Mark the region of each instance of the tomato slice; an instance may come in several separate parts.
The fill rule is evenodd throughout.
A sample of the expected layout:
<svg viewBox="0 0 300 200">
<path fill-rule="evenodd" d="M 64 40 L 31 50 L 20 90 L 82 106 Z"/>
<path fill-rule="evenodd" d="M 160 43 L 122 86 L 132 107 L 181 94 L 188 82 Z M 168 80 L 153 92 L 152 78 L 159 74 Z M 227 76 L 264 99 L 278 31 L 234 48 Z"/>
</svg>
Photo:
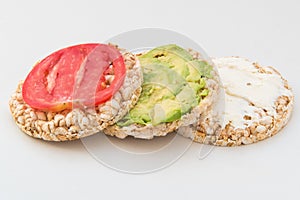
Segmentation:
<svg viewBox="0 0 300 200">
<path fill-rule="evenodd" d="M 66 109 L 72 109 L 74 105 L 95 106 L 107 101 L 117 92 L 124 82 L 126 71 L 124 60 L 120 52 L 115 47 L 103 44 L 92 43 L 90 44 L 82 44 L 69 47 L 59 50 L 46 57 L 40 62 L 36 64 L 25 80 L 22 90 L 23 100 L 31 107 L 39 110 L 48 111 L 60 111 Z M 111 65 L 114 72 L 114 78 L 109 86 L 105 86 L 105 79 L 104 75 L 110 70 L 109 65 Z"/>
</svg>

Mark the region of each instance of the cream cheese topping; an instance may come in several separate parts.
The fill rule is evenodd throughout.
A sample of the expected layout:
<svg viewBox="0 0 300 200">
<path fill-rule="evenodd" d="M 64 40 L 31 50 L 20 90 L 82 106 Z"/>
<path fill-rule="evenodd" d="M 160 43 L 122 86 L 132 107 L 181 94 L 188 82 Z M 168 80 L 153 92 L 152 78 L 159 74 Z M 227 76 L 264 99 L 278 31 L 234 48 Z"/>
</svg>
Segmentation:
<svg viewBox="0 0 300 200">
<path fill-rule="evenodd" d="M 244 118 L 245 115 L 256 116 L 255 110 L 259 109 L 265 109 L 270 114 L 274 115 L 276 111 L 275 108 L 275 102 L 280 95 L 291 95 L 291 91 L 284 87 L 284 82 L 278 73 L 260 73 L 253 63 L 245 59 L 236 57 L 226 57 L 224 58 L 213 59 L 213 61 L 218 68 L 220 76 L 225 92 L 225 108 L 223 112 L 223 124 L 222 122 L 223 127 L 230 122 L 234 126 L 237 128 L 243 128 L 248 124 Z"/>
</svg>

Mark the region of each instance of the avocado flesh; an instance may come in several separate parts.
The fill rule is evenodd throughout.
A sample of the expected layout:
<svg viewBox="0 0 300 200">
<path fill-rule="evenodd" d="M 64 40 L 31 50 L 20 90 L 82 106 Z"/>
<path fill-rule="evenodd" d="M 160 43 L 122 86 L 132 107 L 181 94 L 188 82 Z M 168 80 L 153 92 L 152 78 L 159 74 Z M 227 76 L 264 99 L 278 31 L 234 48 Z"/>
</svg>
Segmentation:
<svg viewBox="0 0 300 200">
<path fill-rule="evenodd" d="M 192 55 L 182 48 L 175 45 L 166 45 L 154 49 L 138 57 L 139 58 L 143 71 L 144 81 L 142 87 L 142 93 L 135 107 L 131 109 L 127 115 L 116 124 L 119 126 L 127 126 L 134 123 L 139 124 L 146 125 L 148 124 L 157 125 L 161 123 L 170 122 L 180 119 L 181 116 L 191 111 L 191 109 L 198 105 L 202 98 L 208 95 L 208 89 L 205 93 L 205 78 L 209 77 L 212 67 L 205 62 L 193 59 Z"/>
</svg>

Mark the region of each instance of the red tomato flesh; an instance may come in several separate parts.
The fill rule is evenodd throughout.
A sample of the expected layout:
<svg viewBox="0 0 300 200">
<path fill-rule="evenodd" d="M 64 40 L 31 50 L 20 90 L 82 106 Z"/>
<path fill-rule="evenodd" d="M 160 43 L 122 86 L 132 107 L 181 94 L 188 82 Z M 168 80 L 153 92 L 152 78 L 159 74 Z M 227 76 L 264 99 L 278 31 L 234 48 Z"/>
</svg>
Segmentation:
<svg viewBox="0 0 300 200">
<path fill-rule="evenodd" d="M 91 106 L 95 106 L 105 102 L 111 98 L 119 89 L 122 85 L 125 77 L 126 71 L 124 60 L 120 52 L 115 47 L 103 44 L 91 43 L 93 44 L 82 44 L 65 48 L 55 52 L 45 58 L 34 66 L 34 67 L 25 80 L 22 90 L 23 99 L 29 106 L 38 110 L 47 111 L 60 111 L 66 109 L 72 109 L 75 105 Z M 105 85 L 105 75 L 111 64 L 112 64 L 114 73 L 114 78 L 111 84 L 107 88 Z"/>
</svg>

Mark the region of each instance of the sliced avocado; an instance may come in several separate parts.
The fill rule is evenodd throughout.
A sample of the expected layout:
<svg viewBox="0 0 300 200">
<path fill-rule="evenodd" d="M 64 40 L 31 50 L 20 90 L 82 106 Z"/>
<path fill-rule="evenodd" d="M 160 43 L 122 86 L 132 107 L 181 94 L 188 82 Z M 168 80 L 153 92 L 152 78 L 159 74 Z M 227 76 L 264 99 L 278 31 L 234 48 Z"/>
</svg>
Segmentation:
<svg viewBox="0 0 300 200">
<path fill-rule="evenodd" d="M 206 85 L 205 79 L 203 78 L 201 78 L 200 81 L 199 86 L 200 84 L 200 89 L 203 89 Z"/>
<path fill-rule="evenodd" d="M 209 94 L 209 90 L 207 89 L 205 89 L 200 92 L 200 96 L 204 97 L 208 95 Z"/>
<path fill-rule="evenodd" d="M 178 94 L 185 83 L 186 82 L 184 78 L 182 77 L 172 69 L 168 68 L 168 66 L 166 66 L 160 63 L 150 63 L 152 62 L 142 65 L 143 67 L 144 81 L 145 84 L 159 85 L 163 87 L 168 88 L 174 95 Z"/>
<path fill-rule="evenodd" d="M 170 99 L 166 99 L 166 100 L 161 102 L 154 105 L 152 112 L 152 124 L 155 125 L 165 122 L 171 122 L 177 120 L 181 118 L 181 106 L 179 102 L 175 100 Z"/>
<path fill-rule="evenodd" d="M 180 119 L 181 116 L 191 111 L 191 109 L 198 105 L 202 98 L 208 95 L 208 91 L 205 87 L 205 79 L 210 76 L 212 68 L 207 62 L 195 60 L 190 53 L 182 48 L 172 44 L 158 47 L 138 57 L 140 61 L 143 71 L 144 81 L 142 87 L 142 92 L 138 101 L 135 107 L 131 109 L 127 115 L 116 124 L 120 126 L 127 126 L 134 123 L 139 124 L 146 125 L 148 124 L 157 125 L 161 123 L 170 122 Z"/>
<path fill-rule="evenodd" d="M 182 88 L 181 92 L 176 95 L 176 100 L 180 103 L 182 111 L 182 113 L 186 113 L 190 111 L 193 107 L 197 106 L 199 101 L 198 102 L 197 96 L 193 88 L 190 87 L 188 83 L 187 85 L 186 85 Z"/>
<path fill-rule="evenodd" d="M 188 76 L 190 74 L 189 70 L 190 69 L 186 66 L 189 61 L 192 61 L 192 57 L 187 51 L 182 48 L 172 44 L 171 45 L 167 45 L 156 48 L 143 55 L 139 57 L 140 60 L 142 65 L 145 63 L 151 63 L 155 62 L 160 63 L 171 68 L 184 78 Z"/>
<path fill-rule="evenodd" d="M 143 124 L 145 125 L 150 123 L 153 124 L 154 116 L 153 117 L 154 108 L 156 104 L 160 104 L 164 105 L 163 101 L 164 102 L 167 100 L 171 100 L 175 101 L 175 97 L 176 97 L 172 91 L 167 88 L 160 85 L 152 84 L 144 84 L 143 87 L 143 91 L 135 107 L 131 109 L 128 115 L 124 118 L 122 120 L 120 123 L 118 122 L 119 127 L 120 126 L 124 126 L 129 125 L 133 123 Z M 169 113 L 165 113 L 167 118 L 162 120 L 169 120 L 169 118 L 173 118 L 173 114 Z M 181 108 L 179 103 L 177 103 L 179 107 L 179 111 L 181 111 Z M 155 121 L 156 120 L 157 121 L 158 114 L 156 113 Z M 165 111 L 168 112 L 170 111 Z"/>
<path fill-rule="evenodd" d="M 174 44 L 169 44 L 167 45 L 161 46 L 153 49 L 148 52 L 140 57 L 141 58 L 149 57 L 154 58 L 159 58 L 164 56 L 165 57 L 170 57 L 170 54 L 175 56 L 177 57 L 181 57 L 185 59 L 186 61 L 193 60 L 193 58 L 191 54 L 184 49 Z"/>
<path fill-rule="evenodd" d="M 208 63 L 206 61 L 198 60 L 191 60 L 193 61 L 189 61 L 188 65 L 191 67 L 193 67 L 198 73 L 199 75 L 200 73 L 201 77 L 204 77 L 211 78 L 211 76 L 212 66 Z"/>
</svg>

